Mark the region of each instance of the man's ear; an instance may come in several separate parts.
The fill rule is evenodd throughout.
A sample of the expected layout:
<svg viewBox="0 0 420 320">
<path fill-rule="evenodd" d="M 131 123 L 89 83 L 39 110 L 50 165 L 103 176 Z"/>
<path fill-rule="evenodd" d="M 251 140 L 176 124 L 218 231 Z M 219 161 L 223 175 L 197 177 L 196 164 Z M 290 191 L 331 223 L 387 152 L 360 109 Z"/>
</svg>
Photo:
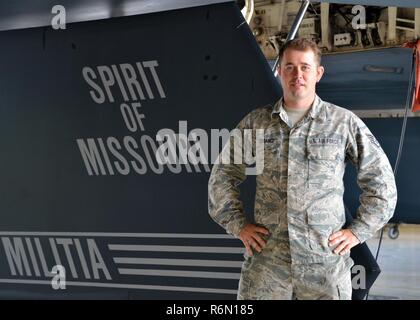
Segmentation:
<svg viewBox="0 0 420 320">
<path fill-rule="evenodd" d="M 280 63 L 277 67 L 277 72 L 278 76 L 281 76 L 281 70 Z"/>
<path fill-rule="evenodd" d="M 323 66 L 319 66 L 318 68 L 317 66 L 317 81 L 318 83 L 321 79 L 324 73 L 324 68 Z"/>
</svg>

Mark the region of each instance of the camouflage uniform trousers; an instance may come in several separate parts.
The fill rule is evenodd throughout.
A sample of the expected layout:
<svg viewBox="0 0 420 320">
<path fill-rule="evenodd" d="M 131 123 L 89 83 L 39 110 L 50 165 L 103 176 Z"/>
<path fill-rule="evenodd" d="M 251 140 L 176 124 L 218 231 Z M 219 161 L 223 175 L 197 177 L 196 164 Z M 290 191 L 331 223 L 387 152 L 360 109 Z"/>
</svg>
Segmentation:
<svg viewBox="0 0 420 320">
<path fill-rule="evenodd" d="M 260 253 L 254 251 L 254 256 L 249 256 L 245 253 L 245 260 L 242 267 L 237 298 L 240 300 L 256 300 L 260 299 L 267 300 L 351 300 L 352 293 L 351 272 L 352 260 L 349 256 L 343 257 L 332 254 L 338 262 L 333 264 L 327 263 L 292 263 L 290 257 L 290 251 L 287 239 L 282 239 L 273 235 L 268 239 L 267 244 Z"/>
</svg>

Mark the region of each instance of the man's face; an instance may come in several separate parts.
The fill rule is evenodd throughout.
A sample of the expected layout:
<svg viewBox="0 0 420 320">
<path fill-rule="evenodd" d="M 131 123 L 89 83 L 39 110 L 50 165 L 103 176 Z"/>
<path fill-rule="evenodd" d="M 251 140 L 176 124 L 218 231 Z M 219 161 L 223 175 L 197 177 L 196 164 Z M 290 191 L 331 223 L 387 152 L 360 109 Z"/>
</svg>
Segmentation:
<svg viewBox="0 0 420 320">
<path fill-rule="evenodd" d="M 315 94 L 315 88 L 316 84 L 322 77 L 324 70 L 323 66 L 318 66 L 313 50 L 301 51 L 287 48 L 283 55 L 281 63 L 278 70 L 283 90 L 284 96 L 290 99 L 297 101 L 312 98 Z"/>
</svg>

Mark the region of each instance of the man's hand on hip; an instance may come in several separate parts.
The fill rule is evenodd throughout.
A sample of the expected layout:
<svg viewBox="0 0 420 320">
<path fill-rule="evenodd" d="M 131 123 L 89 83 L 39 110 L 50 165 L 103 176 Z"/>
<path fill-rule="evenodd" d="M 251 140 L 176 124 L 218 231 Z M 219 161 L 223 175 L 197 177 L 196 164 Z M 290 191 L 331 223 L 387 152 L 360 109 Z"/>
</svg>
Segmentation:
<svg viewBox="0 0 420 320">
<path fill-rule="evenodd" d="M 352 232 L 351 230 L 347 229 L 343 229 L 333 234 L 329 237 L 329 246 L 333 246 L 337 244 L 340 244 L 334 249 L 334 253 L 338 254 L 343 255 L 350 251 L 351 248 L 359 244 L 360 242 L 357 238 Z"/>
<path fill-rule="evenodd" d="M 265 228 L 252 224 L 246 224 L 239 234 L 240 239 L 244 244 L 247 251 L 250 256 L 254 256 L 253 255 L 252 247 L 259 252 L 263 249 L 267 242 L 261 237 L 260 233 L 262 234 L 269 235 L 269 231 Z"/>
</svg>

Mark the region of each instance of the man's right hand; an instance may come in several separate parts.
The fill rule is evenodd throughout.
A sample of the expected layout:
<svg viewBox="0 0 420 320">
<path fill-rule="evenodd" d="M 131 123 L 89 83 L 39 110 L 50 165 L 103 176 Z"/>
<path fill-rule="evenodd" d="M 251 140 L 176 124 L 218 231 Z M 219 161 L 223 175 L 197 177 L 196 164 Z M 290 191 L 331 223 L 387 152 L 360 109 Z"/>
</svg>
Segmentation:
<svg viewBox="0 0 420 320">
<path fill-rule="evenodd" d="M 253 257 L 252 247 L 259 252 L 263 249 L 267 242 L 262 238 L 260 234 L 269 235 L 269 231 L 265 228 L 252 224 L 246 224 L 239 234 L 239 238 L 244 244 L 248 254 Z"/>
</svg>

